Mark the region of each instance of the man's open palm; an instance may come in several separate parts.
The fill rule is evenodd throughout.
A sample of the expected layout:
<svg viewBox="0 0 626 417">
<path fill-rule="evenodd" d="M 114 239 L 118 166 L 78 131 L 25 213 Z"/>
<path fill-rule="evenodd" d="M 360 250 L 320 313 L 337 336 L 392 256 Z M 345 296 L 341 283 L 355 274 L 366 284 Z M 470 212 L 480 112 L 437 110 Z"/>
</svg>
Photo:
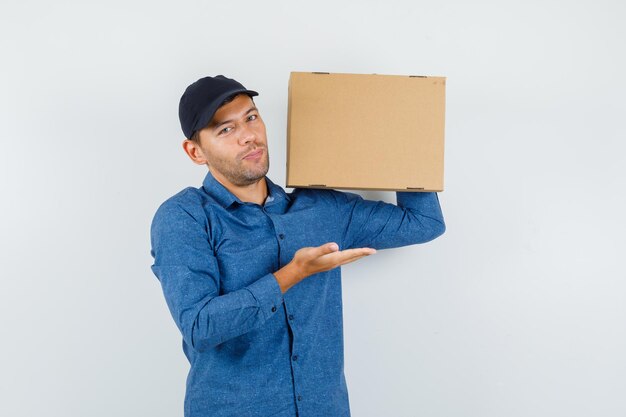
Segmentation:
<svg viewBox="0 0 626 417">
<path fill-rule="evenodd" d="M 340 251 L 337 244 L 332 241 L 318 247 L 305 247 L 298 250 L 294 256 L 293 261 L 299 268 L 305 276 L 309 276 L 319 272 L 327 271 L 348 263 L 353 262 L 363 257 L 376 253 L 376 250 L 372 248 L 357 248 Z"/>
</svg>

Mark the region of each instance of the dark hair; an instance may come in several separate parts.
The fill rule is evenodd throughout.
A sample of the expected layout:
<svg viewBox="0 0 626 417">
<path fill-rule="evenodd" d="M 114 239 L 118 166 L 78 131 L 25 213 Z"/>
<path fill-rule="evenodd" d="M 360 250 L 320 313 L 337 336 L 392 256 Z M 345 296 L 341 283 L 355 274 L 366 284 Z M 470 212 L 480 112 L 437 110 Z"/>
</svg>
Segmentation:
<svg viewBox="0 0 626 417">
<path fill-rule="evenodd" d="M 218 108 L 218 110 L 224 105 L 234 100 L 236 96 L 243 94 L 245 93 L 235 93 L 222 101 Z M 200 136 L 199 134 L 200 130 L 196 130 L 190 139 L 193 142 L 199 145 L 200 143 Z M 252 101 L 254 102 L 253 96 L 249 96 Z M 213 119 L 212 121 L 206 126 L 211 126 Z"/>
</svg>

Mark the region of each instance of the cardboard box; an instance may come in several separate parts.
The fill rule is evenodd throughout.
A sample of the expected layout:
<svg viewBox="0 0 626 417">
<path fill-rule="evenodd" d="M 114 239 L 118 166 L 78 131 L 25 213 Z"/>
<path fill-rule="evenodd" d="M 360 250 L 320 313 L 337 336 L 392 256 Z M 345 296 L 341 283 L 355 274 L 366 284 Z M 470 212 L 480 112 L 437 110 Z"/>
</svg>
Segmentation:
<svg viewBox="0 0 626 417">
<path fill-rule="evenodd" d="M 289 92 L 287 142 L 287 187 L 294 188 L 298 187 L 375 190 L 416 191 L 443 191 L 445 91 L 445 77 L 360 74 L 292 72 L 289 81 Z"/>
</svg>

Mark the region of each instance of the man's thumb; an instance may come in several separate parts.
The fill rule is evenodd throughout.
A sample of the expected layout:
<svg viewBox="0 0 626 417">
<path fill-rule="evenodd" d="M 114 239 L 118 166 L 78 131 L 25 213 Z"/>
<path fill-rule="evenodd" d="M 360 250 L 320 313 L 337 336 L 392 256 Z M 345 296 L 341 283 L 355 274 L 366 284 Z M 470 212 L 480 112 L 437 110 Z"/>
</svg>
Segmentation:
<svg viewBox="0 0 626 417">
<path fill-rule="evenodd" d="M 329 242 L 331 243 L 326 243 L 326 244 L 322 246 L 322 249 L 323 253 L 329 253 L 337 251 L 339 249 L 338 245 L 334 242 Z"/>
</svg>

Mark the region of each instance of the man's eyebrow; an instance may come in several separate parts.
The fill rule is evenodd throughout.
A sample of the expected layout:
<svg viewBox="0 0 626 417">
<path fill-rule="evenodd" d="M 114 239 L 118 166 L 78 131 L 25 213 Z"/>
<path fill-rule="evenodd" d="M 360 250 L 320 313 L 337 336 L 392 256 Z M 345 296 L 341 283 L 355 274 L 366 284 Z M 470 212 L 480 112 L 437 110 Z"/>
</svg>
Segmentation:
<svg viewBox="0 0 626 417">
<path fill-rule="evenodd" d="M 211 127 L 212 129 L 216 129 L 223 125 L 234 121 L 234 119 L 228 119 L 230 120 L 225 120 L 220 122 L 215 120 L 211 123 Z M 252 112 L 257 110 L 256 106 L 252 106 L 244 113 L 244 117 L 245 116 Z"/>
</svg>

